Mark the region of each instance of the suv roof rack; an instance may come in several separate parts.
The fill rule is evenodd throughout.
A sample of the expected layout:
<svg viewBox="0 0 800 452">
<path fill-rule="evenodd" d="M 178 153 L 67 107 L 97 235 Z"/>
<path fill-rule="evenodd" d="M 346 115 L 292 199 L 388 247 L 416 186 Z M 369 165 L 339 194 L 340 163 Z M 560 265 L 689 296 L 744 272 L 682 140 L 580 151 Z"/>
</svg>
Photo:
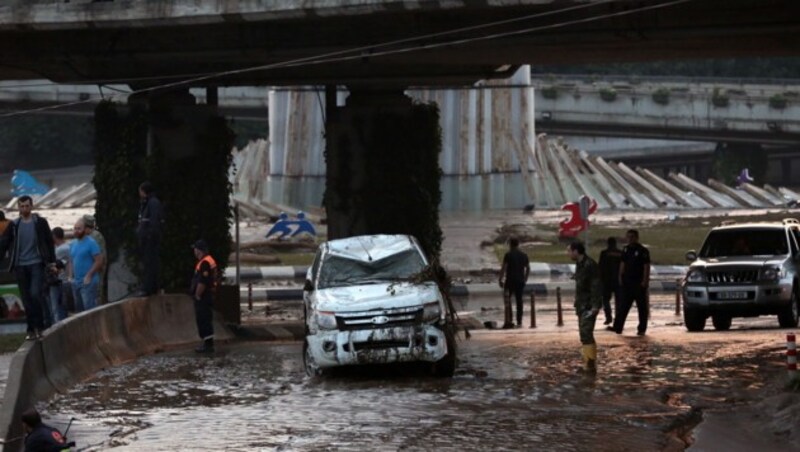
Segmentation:
<svg viewBox="0 0 800 452">
<path fill-rule="evenodd" d="M 796 225 L 800 225 L 800 220 L 799 220 L 795 218 L 786 218 L 782 220 L 782 224 L 787 225 L 791 224 Z"/>
</svg>

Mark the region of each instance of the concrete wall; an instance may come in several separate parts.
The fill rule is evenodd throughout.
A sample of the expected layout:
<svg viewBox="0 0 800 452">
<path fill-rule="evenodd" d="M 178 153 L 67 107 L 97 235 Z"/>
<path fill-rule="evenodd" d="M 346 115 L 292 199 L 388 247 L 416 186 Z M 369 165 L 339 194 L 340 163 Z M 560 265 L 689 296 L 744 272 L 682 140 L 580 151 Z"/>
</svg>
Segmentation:
<svg viewBox="0 0 800 452">
<path fill-rule="evenodd" d="M 410 89 L 405 93 L 416 101 L 426 103 L 436 102 L 440 110 L 440 123 L 442 130 L 442 150 L 439 163 L 445 175 L 471 175 L 516 171 L 520 169 L 519 149 L 535 145 L 534 93 L 530 83 L 530 66 L 524 65 L 510 79 L 485 81 L 474 87 L 455 89 Z M 267 170 L 269 175 L 304 176 L 323 176 L 326 170 L 325 159 L 324 91 L 311 87 L 273 89 L 269 94 L 269 141 Z M 337 105 L 344 105 L 349 92 L 340 89 L 337 98 Z M 532 162 L 529 158 L 526 164 L 532 169 Z"/>
<path fill-rule="evenodd" d="M 17 351 L 12 359 L 0 419 L 0 437 L 4 442 L 3 451 L 21 450 L 23 433 L 19 419 L 22 412 L 56 393 L 64 393 L 72 386 L 88 378 L 100 369 L 121 364 L 141 356 L 162 351 L 167 348 L 199 341 L 194 319 L 193 301 L 186 295 L 163 295 L 154 297 L 131 299 L 107 305 L 72 317 L 47 331 L 43 339 L 35 342 L 27 342 Z M 216 338 L 223 340 L 232 339 L 232 333 L 217 320 L 215 324 Z"/>
</svg>

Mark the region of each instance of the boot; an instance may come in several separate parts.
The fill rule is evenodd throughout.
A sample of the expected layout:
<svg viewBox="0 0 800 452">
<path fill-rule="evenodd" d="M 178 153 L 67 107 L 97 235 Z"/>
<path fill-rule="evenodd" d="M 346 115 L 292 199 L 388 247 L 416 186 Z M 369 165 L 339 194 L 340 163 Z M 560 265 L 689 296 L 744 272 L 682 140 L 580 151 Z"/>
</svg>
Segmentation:
<svg viewBox="0 0 800 452">
<path fill-rule="evenodd" d="M 195 352 L 200 353 L 212 353 L 214 350 L 214 343 L 213 338 L 207 338 L 209 339 L 205 339 L 201 345 L 195 349 Z"/>
<path fill-rule="evenodd" d="M 591 344 L 582 346 L 582 353 L 584 357 L 585 366 L 587 372 L 592 373 L 596 373 L 597 368 L 596 366 L 597 352 L 597 348 L 596 344 Z"/>
</svg>

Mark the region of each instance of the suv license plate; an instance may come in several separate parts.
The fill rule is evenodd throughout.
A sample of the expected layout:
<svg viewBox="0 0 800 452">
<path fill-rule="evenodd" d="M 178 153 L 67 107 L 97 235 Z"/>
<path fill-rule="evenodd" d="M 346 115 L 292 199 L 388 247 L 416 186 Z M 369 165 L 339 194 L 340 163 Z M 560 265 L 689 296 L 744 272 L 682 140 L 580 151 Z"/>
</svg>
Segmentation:
<svg viewBox="0 0 800 452">
<path fill-rule="evenodd" d="M 717 292 L 717 298 L 723 300 L 740 300 L 748 298 L 748 293 L 745 291 L 727 291 L 723 292 Z"/>
</svg>

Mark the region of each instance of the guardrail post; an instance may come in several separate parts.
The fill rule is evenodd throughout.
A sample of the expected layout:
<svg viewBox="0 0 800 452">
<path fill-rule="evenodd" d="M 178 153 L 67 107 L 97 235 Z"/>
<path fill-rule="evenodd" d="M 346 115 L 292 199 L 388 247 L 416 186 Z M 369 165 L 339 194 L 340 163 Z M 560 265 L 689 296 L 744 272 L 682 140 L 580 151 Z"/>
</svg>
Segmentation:
<svg viewBox="0 0 800 452">
<path fill-rule="evenodd" d="M 251 313 L 253 309 L 253 300 L 252 283 L 248 283 L 248 297 L 247 295 L 248 302 L 248 308 Z"/>
<path fill-rule="evenodd" d="M 564 325 L 563 320 L 562 308 L 561 295 L 561 287 L 557 287 L 556 290 L 557 312 L 557 326 L 561 327 L 562 326 Z"/>
<path fill-rule="evenodd" d="M 530 298 L 530 328 L 536 328 L 536 322 L 535 301 L 535 291 L 532 290 Z"/>
<path fill-rule="evenodd" d="M 680 278 L 676 280 L 676 285 L 675 308 L 675 313 L 676 317 L 681 315 L 681 280 Z"/>
</svg>

